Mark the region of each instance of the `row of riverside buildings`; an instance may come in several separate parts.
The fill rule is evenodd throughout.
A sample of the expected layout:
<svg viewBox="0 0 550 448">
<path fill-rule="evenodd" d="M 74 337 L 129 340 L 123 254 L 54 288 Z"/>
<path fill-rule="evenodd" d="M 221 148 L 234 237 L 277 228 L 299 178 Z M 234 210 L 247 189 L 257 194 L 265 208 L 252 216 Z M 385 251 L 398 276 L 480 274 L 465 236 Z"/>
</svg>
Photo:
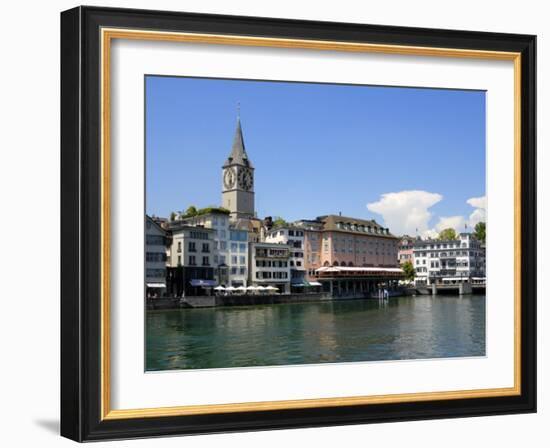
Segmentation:
<svg viewBox="0 0 550 448">
<path fill-rule="evenodd" d="M 146 216 L 146 287 L 148 297 L 170 297 L 210 295 L 215 287 L 273 286 L 279 293 L 326 292 L 336 297 L 363 297 L 373 294 L 381 287 L 392 287 L 405 277 L 399 265 L 398 251 L 403 249 L 403 242 L 374 220 L 357 219 L 338 215 L 328 215 L 276 225 L 270 216 L 260 220 L 255 214 L 254 167 L 246 152 L 241 125 L 239 118 L 230 154 L 222 167 L 222 206 L 202 210 L 192 216 L 181 214 L 170 220 L 162 218 Z M 424 267 L 424 259 L 417 255 L 419 279 Z"/>
<path fill-rule="evenodd" d="M 485 284 L 486 278 L 486 251 L 485 244 L 481 242 L 471 233 L 459 233 L 457 240 L 422 239 L 405 236 L 399 241 L 398 257 L 400 264 L 410 261 L 415 269 L 415 285 L 420 286 L 427 286 L 435 284 L 454 284 L 464 282 L 468 282 L 476 284 Z"/>
</svg>

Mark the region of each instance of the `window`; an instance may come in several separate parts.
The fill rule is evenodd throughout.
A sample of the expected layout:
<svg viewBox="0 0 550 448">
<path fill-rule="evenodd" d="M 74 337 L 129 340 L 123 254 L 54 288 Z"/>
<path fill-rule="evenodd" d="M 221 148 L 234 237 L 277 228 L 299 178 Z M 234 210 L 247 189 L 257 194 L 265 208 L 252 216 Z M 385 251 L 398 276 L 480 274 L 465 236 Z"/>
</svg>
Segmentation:
<svg viewBox="0 0 550 448">
<path fill-rule="evenodd" d="M 151 262 L 161 262 L 166 261 L 166 257 L 167 258 L 165 253 L 157 252 L 147 252 L 146 255 L 146 261 Z"/>
<path fill-rule="evenodd" d="M 239 272 L 240 275 L 245 275 L 246 273 L 246 268 L 244 267 L 240 267 Z"/>
<path fill-rule="evenodd" d="M 239 252 L 245 252 L 246 250 L 246 244 L 242 243 L 240 243 L 239 246 Z"/>
<path fill-rule="evenodd" d="M 231 258 L 231 263 L 232 265 L 236 265 L 237 263 L 237 257 L 236 255 L 232 255 Z"/>
<path fill-rule="evenodd" d="M 182 249 L 182 242 L 180 241 L 178 241 L 177 248 L 177 252 L 180 253 L 181 253 Z"/>
<path fill-rule="evenodd" d="M 219 244 L 219 248 L 221 251 L 225 251 L 227 249 L 227 245 L 226 241 L 220 241 Z"/>
<path fill-rule="evenodd" d="M 238 248 L 238 244 L 232 242 L 231 245 L 231 252 L 237 252 Z"/>
<path fill-rule="evenodd" d="M 196 247 L 195 242 L 189 242 L 188 247 L 190 252 L 196 252 Z"/>
<path fill-rule="evenodd" d="M 246 263 L 246 257 L 244 256 L 240 256 L 239 259 L 239 264 L 241 265 L 245 265 Z"/>
<path fill-rule="evenodd" d="M 210 265 L 209 258 L 208 256 L 203 256 L 202 261 L 202 265 L 204 266 L 208 266 Z"/>
<path fill-rule="evenodd" d="M 208 253 L 209 251 L 210 253 L 209 244 L 207 243 L 203 243 L 202 246 L 202 252 Z"/>
<path fill-rule="evenodd" d="M 192 265 L 196 265 L 196 257 L 194 255 L 190 255 L 189 258 L 189 265 L 194 266 Z"/>
<path fill-rule="evenodd" d="M 226 259 L 225 255 L 220 255 L 219 258 L 219 263 L 222 264 L 226 264 Z"/>
<path fill-rule="evenodd" d="M 151 245 L 164 245 L 165 243 L 165 241 L 164 236 L 158 235 L 146 235 L 146 244 Z"/>
<path fill-rule="evenodd" d="M 181 266 L 181 255 L 178 255 L 177 260 L 177 265 L 180 266 Z"/>
<path fill-rule="evenodd" d="M 165 270 L 163 269 L 147 269 L 146 272 L 146 276 L 149 277 L 165 277 Z"/>
</svg>

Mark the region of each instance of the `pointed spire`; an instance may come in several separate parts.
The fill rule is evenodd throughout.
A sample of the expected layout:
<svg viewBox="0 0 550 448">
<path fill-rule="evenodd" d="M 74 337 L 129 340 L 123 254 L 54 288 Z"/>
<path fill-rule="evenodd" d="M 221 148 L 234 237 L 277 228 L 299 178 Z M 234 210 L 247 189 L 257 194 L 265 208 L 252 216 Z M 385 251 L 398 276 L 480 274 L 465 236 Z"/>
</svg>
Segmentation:
<svg viewBox="0 0 550 448">
<path fill-rule="evenodd" d="M 237 124 L 235 133 L 231 152 L 224 166 L 232 164 L 239 164 L 247 166 L 252 167 L 251 163 L 246 152 L 242 130 L 240 116 L 240 102 L 237 105 Z"/>
</svg>

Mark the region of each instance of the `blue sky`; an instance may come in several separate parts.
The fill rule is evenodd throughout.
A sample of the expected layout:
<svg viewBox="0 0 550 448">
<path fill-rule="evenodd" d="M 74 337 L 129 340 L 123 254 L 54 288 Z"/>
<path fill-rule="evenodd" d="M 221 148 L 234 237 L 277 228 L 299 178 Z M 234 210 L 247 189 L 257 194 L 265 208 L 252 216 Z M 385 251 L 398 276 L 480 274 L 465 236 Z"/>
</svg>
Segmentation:
<svg viewBox="0 0 550 448">
<path fill-rule="evenodd" d="M 186 78 L 147 76 L 146 81 L 146 209 L 148 214 L 167 216 L 172 210 L 183 210 L 191 204 L 201 207 L 221 204 L 221 167 L 230 151 L 236 123 L 236 105 L 240 102 L 242 125 L 247 152 L 255 167 L 256 209 L 259 217 L 279 215 L 291 220 L 341 212 L 347 216 L 375 219 L 400 233 L 429 232 L 447 224 L 459 228 L 473 223 L 472 212 L 484 219 L 485 173 L 485 92 L 452 90 Z"/>
</svg>

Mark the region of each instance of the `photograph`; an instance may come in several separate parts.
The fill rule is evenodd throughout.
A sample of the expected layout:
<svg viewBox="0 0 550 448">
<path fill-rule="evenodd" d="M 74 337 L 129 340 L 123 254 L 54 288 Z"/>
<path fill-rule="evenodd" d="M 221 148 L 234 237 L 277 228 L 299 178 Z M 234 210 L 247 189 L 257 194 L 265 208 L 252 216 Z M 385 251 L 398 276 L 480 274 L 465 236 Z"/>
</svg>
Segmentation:
<svg viewBox="0 0 550 448">
<path fill-rule="evenodd" d="M 537 357 L 538 253 L 537 137 L 537 44 L 541 27 L 514 24 L 518 12 L 501 13 L 491 26 L 472 21 L 468 7 L 426 22 L 424 12 L 391 7 L 386 18 L 354 13 L 337 4 L 330 15 L 318 16 L 294 3 L 290 16 L 232 9 L 225 6 L 217 12 L 131 9 L 80 5 L 61 12 L 59 48 L 61 128 L 46 125 L 60 142 L 60 269 L 61 335 L 56 337 L 60 373 L 60 434 L 74 441 L 125 440 L 207 434 L 307 428 L 306 438 L 339 425 L 347 435 L 353 425 L 369 424 L 367 438 L 387 444 L 386 422 L 420 430 L 398 431 L 404 443 L 425 439 L 426 423 L 435 429 L 434 444 L 450 433 L 480 438 L 476 432 L 449 430 L 451 425 L 477 417 L 480 434 L 502 435 L 502 415 L 537 413 Z M 526 425 L 506 440 L 538 433 Z M 36 196 L 36 181 L 26 185 Z M 45 163 L 31 166 L 42 173 Z"/>
<path fill-rule="evenodd" d="M 145 371 L 155 371 L 435 359 L 486 357 L 486 91 L 454 89 L 168 76 L 149 74 L 144 77 L 145 171 L 145 275 L 144 296 L 145 316 Z"/>
</svg>

